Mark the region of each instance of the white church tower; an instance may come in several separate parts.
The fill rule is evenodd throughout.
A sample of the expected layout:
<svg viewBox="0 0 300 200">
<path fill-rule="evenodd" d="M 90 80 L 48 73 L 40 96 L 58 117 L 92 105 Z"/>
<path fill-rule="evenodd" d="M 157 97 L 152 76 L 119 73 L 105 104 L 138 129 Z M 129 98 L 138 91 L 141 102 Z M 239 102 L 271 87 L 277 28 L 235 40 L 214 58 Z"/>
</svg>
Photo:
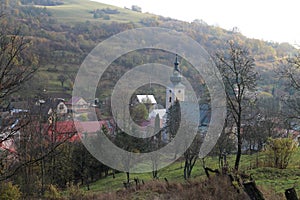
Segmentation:
<svg viewBox="0 0 300 200">
<path fill-rule="evenodd" d="M 176 53 L 176 55 L 173 73 L 171 77 L 170 76 L 171 85 L 169 85 L 166 89 L 166 109 L 167 109 L 172 105 L 173 105 L 176 100 L 183 101 L 185 100 L 185 86 L 181 83 L 182 77 L 179 67 L 178 57 Z"/>
</svg>

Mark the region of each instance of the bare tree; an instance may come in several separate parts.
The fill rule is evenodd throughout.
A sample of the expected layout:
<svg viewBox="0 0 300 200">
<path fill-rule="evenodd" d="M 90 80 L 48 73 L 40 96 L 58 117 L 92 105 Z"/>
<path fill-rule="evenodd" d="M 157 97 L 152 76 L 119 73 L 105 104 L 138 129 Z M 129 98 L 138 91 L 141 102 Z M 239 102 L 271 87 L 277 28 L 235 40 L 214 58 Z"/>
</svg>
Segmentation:
<svg viewBox="0 0 300 200">
<path fill-rule="evenodd" d="M 51 181 L 52 176 L 56 169 L 56 165 L 52 163 L 57 157 L 60 152 L 59 148 L 69 141 L 77 132 L 74 125 L 70 123 L 57 126 L 59 124 L 55 121 L 44 124 L 41 120 L 37 120 L 34 116 L 29 115 L 21 120 L 23 121 L 18 127 L 18 137 L 12 137 L 14 144 L 14 151 L 6 151 L 9 153 L 0 158 L 0 182 L 17 176 L 23 183 L 20 188 L 24 194 L 31 194 L 34 192 L 40 191 L 40 195 L 44 194 L 46 182 Z M 41 184 L 36 184 L 38 182 Z"/>
<path fill-rule="evenodd" d="M 30 44 L 30 41 L 26 39 L 17 31 L 11 31 L 11 28 L 7 27 L 6 23 L 1 23 L 6 19 L 6 15 L 0 15 L 0 23 L 4 25 L 0 27 L 0 105 L 3 104 L 3 100 L 7 98 L 11 94 L 17 91 L 21 87 L 23 83 L 31 78 L 33 74 L 37 69 L 37 58 L 28 48 Z M 8 140 L 18 132 L 10 127 L 15 125 L 12 121 L 8 126 L 4 127 L 0 127 L 0 131 L 2 136 L 4 135 L 4 137 L 0 137 L 0 144 Z"/>
<path fill-rule="evenodd" d="M 33 74 L 37 69 L 37 58 L 35 54 L 34 56 L 29 49 L 30 41 L 24 37 L 20 35 L 19 31 L 11 31 L 5 26 L 1 26 L 0 31 L 0 101 L 12 93 L 17 91 L 23 83 L 31 78 Z M 5 20 L 3 16 L 0 19 L 1 20 Z"/>
<path fill-rule="evenodd" d="M 218 155 L 219 159 L 219 168 L 222 169 L 222 168 L 227 166 L 227 154 L 232 152 L 233 151 L 235 147 L 233 137 L 233 123 L 229 116 L 228 116 L 225 121 L 223 129 L 221 134 L 212 152 L 210 153 L 213 155 Z"/>
<path fill-rule="evenodd" d="M 248 107 L 249 99 L 251 95 L 250 91 L 253 91 L 255 88 L 255 83 L 257 75 L 254 71 L 254 59 L 250 55 L 247 49 L 243 48 L 238 44 L 230 40 L 227 44 L 228 48 L 227 51 L 221 51 L 216 54 L 216 63 L 221 73 L 223 78 L 228 105 L 228 111 L 231 115 L 234 121 L 236 127 L 237 147 L 237 151 L 235 163 L 235 169 L 238 170 L 242 151 L 242 130 L 243 120 L 245 120 L 245 111 Z"/>
<path fill-rule="evenodd" d="M 37 69 L 38 61 L 37 57 L 29 47 L 30 45 L 30 41 L 20 34 L 20 32 L 14 30 L 4 25 L 0 27 L 0 104 L 3 104 L 3 100 L 9 97 L 13 93 L 18 91 L 23 84 L 25 82 L 29 80 Z M 71 136 L 68 135 L 65 139 L 56 143 L 44 151 L 37 153 L 36 148 L 29 160 L 28 155 L 29 148 L 39 147 L 47 142 L 47 137 L 42 137 L 44 141 L 33 141 L 34 136 L 32 137 L 27 135 L 26 129 L 33 128 L 30 132 L 30 134 L 35 133 L 42 134 L 41 129 L 37 130 L 34 124 L 38 122 L 41 126 L 41 121 L 37 122 L 36 120 L 31 121 L 30 117 L 27 114 L 26 118 L 19 118 L 20 123 L 16 123 L 14 117 L 4 125 L 6 126 L 1 126 L 1 130 L 0 144 L 6 141 L 14 140 L 16 143 L 15 152 L 10 151 L 8 155 L 2 154 L 4 156 L 0 158 L 0 164 L 5 163 L 4 168 L 1 164 L 0 176 L 0 181 L 3 180 L 9 179 L 22 169 L 44 161 L 46 157 L 53 153 L 55 149 L 69 139 Z M 18 145 L 18 141 L 25 144 L 26 148 L 23 150 L 24 145 Z M 1 16 L 0 21 L 5 20 L 5 16 Z M 24 150 L 24 157 L 20 156 Z"/>
<path fill-rule="evenodd" d="M 195 166 L 196 162 L 199 157 L 199 153 L 200 149 L 199 147 L 200 147 L 202 143 L 202 139 L 200 135 L 201 134 L 197 134 L 193 142 L 189 148 L 185 151 L 184 156 L 185 160 L 184 169 L 184 179 L 186 180 L 190 178 L 191 176 L 192 171 L 194 166 Z"/>
<path fill-rule="evenodd" d="M 300 67 L 300 56 L 299 54 L 292 57 L 288 58 L 282 63 L 283 65 L 283 67 L 281 71 L 281 75 L 284 77 L 289 81 L 290 85 L 291 86 L 295 89 L 300 90 L 300 81 L 299 77 Z"/>
<path fill-rule="evenodd" d="M 285 81 L 287 89 L 287 95 L 285 95 L 283 99 L 282 98 L 284 108 L 282 110 L 282 114 L 289 120 L 299 120 L 300 108 L 299 97 L 300 99 L 300 75 L 300 54 L 299 54 L 292 57 L 290 57 L 285 60 L 283 60 L 279 68 L 279 74 L 281 78 Z"/>
</svg>

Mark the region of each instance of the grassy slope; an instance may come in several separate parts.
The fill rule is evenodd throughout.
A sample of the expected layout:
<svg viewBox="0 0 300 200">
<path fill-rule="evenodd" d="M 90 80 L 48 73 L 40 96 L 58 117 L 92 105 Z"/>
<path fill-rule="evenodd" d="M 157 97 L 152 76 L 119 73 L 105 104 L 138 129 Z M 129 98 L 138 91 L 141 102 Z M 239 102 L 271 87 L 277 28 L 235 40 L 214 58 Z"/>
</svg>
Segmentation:
<svg viewBox="0 0 300 200">
<path fill-rule="evenodd" d="M 289 165 L 287 169 L 277 169 L 265 167 L 257 168 L 258 169 L 247 170 L 247 173 L 251 173 L 255 179 L 258 185 L 269 188 L 273 188 L 276 192 L 280 192 L 283 193 L 285 189 L 293 187 L 297 190 L 298 194 L 299 197 L 300 193 L 300 148 L 299 146 L 297 153 L 293 155 L 293 156 Z M 261 157 L 260 161 L 262 162 L 267 159 L 263 159 L 263 155 L 259 156 Z"/>
<path fill-rule="evenodd" d="M 277 193 L 284 193 L 285 189 L 295 187 L 299 195 L 300 193 L 300 147 L 297 153 L 293 157 L 288 168 L 283 170 L 265 167 L 261 167 L 254 169 L 248 169 L 251 167 L 253 168 L 256 164 L 257 157 L 259 161 L 259 165 L 263 165 L 264 161 L 266 160 L 264 154 L 262 153 L 250 155 L 243 155 L 241 161 L 241 171 L 244 171 L 248 174 L 252 174 L 258 186 L 274 191 Z M 123 186 L 122 182 L 126 180 L 126 174 L 124 173 L 117 174 L 115 180 L 110 176 L 104 179 L 99 180 L 91 185 L 91 191 L 95 192 L 98 191 L 103 191 L 107 192 L 122 188 Z M 174 182 L 184 182 L 183 177 L 183 162 L 179 161 L 159 171 L 159 176 L 162 179 L 166 177 L 169 181 Z M 198 160 L 192 173 L 192 179 L 196 180 L 200 180 L 206 177 L 203 170 L 201 160 Z M 206 160 L 206 166 L 213 168 L 218 168 L 218 157 L 207 157 Z M 152 180 L 151 173 L 146 173 L 142 174 L 132 174 L 130 178 L 138 177 L 144 181 L 148 181 Z M 234 156 L 229 156 L 228 160 L 230 166 L 234 166 Z"/>
<path fill-rule="evenodd" d="M 46 8 L 53 12 L 55 18 L 62 22 L 66 22 L 73 23 L 78 22 L 93 21 L 110 22 L 114 21 L 119 22 L 132 22 L 136 23 L 140 21 L 140 19 L 152 16 L 154 15 L 144 13 L 140 13 L 129 10 L 101 3 L 88 0 L 65 0 L 64 5 L 54 6 L 49 6 Z M 98 9 L 106 9 L 104 8 L 117 9 L 120 13 L 118 14 L 110 15 L 110 20 L 96 19 L 93 18 L 93 14 L 88 12 Z"/>
</svg>

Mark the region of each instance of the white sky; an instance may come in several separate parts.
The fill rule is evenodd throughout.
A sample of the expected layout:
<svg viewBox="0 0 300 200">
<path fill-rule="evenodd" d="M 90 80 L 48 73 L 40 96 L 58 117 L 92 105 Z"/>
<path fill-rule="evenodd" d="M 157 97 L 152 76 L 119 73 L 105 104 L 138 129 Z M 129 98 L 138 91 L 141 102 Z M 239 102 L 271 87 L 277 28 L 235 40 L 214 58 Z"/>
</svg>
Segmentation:
<svg viewBox="0 0 300 200">
<path fill-rule="evenodd" d="M 182 1 L 168 0 L 93 0 L 104 3 L 121 7 L 125 6 L 129 8 L 133 5 L 137 5 L 141 7 L 143 12 L 147 12 L 190 22 L 196 19 L 202 19 L 210 25 L 216 25 L 231 31 L 232 27 L 238 27 L 241 33 L 248 37 L 253 38 L 262 39 L 267 41 L 296 43 L 300 44 L 300 1 L 298 0 L 247 0 L 186 0 Z"/>
</svg>

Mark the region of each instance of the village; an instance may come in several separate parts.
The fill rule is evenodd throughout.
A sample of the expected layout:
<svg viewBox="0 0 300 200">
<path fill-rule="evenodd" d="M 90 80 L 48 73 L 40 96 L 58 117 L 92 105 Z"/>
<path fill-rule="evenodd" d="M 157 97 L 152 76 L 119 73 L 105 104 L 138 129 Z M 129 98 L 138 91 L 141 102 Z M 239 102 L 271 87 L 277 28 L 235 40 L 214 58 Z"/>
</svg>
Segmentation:
<svg viewBox="0 0 300 200">
<path fill-rule="evenodd" d="M 37 199 L 65 200 L 69 199 L 78 200 L 152 199 L 159 200 L 171 199 L 252 200 L 298 200 L 300 188 L 300 47 L 296 27 L 296 4 L 272 2 L 264 3 L 251 2 L 242 4 L 234 2 L 164 2 L 145 4 L 144 0 L 120 2 L 105 0 L 4 0 L 0 7 L 0 200 Z M 232 22 L 227 26 L 225 20 Z"/>
</svg>

